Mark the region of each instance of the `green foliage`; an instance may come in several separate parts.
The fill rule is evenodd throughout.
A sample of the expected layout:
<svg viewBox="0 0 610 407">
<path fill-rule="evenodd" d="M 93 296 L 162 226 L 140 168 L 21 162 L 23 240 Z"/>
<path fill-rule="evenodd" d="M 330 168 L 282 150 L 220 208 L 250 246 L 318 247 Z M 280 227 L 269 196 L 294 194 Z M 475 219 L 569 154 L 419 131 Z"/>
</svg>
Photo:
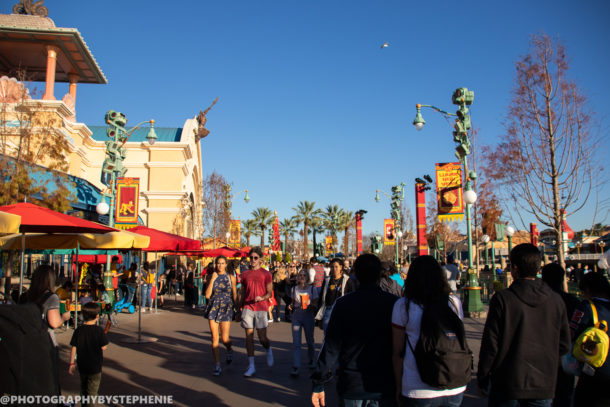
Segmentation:
<svg viewBox="0 0 610 407">
<path fill-rule="evenodd" d="M 280 251 L 276 251 L 278 252 L 275 252 L 275 259 L 277 262 L 281 262 L 282 260 L 282 253 Z"/>
<path fill-rule="evenodd" d="M 292 258 L 290 253 L 287 252 L 284 257 L 284 262 L 289 263 L 293 262 L 292 261 Z"/>
</svg>

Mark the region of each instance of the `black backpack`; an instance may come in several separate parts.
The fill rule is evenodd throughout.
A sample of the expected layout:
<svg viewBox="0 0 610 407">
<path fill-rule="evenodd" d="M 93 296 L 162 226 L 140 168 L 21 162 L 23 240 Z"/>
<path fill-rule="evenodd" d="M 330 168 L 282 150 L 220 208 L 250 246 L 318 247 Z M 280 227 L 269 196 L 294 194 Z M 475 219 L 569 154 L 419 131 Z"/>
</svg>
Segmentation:
<svg viewBox="0 0 610 407">
<path fill-rule="evenodd" d="M 59 390 L 57 372 L 57 356 L 48 331 L 48 326 L 41 316 L 41 309 L 33 302 L 20 305 L 0 305 L 0 362 L 0 394 L 19 395 L 57 395 Z"/>
<path fill-rule="evenodd" d="M 414 350 L 407 336 L 407 342 L 414 355 L 420 376 L 423 382 L 433 387 L 441 389 L 451 389 L 465 386 L 470 382 L 473 365 L 473 355 L 466 341 L 464 323 L 448 304 L 449 298 L 445 297 L 441 302 L 426 305 L 423 312 L 419 338 Z"/>
</svg>

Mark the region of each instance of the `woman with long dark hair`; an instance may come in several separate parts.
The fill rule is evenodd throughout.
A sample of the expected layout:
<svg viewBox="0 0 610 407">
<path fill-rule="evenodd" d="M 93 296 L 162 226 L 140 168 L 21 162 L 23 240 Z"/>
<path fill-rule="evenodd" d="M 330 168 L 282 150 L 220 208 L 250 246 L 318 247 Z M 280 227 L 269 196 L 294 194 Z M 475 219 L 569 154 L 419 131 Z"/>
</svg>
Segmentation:
<svg viewBox="0 0 610 407">
<path fill-rule="evenodd" d="M 49 265 L 42 265 L 37 267 L 32 276 L 30 287 L 27 294 L 27 301 L 35 304 L 40 308 L 43 320 L 47 323 L 50 339 L 53 345 L 53 352 L 51 356 L 53 364 L 55 367 L 54 371 L 55 387 L 56 394 L 59 394 L 58 366 L 59 357 L 58 344 L 54 333 L 54 329 L 59 328 L 66 321 L 70 319 L 70 311 L 60 314 L 60 301 L 58 295 L 54 293 L 56 278 L 53 268 Z"/>
<path fill-rule="evenodd" d="M 329 274 L 325 279 L 321 287 L 319 299 L 320 303 L 320 307 L 315 317 L 316 320 L 322 321 L 322 325 L 325 333 L 329 322 L 333 307 L 337 299 L 346 294 L 355 290 L 354 283 L 347 274 L 344 273 L 344 262 L 338 258 L 331 259 L 330 266 L 331 270 Z"/>
<path fill-rule="evenodd" d="M 222 371 L 220 364 L 219 345 L 219 328 L 222 341 L 226 348 L 226 364 L 232 363 L 233 353 L 229 333 L 234 314 L 234 305 L 237 299 L 236 282 L 235 276 L 227 274 L 227 260 L 225 256 L 218 256 L 215 260 L 215 270 L 209 278 L 205 296 L 209 300 L 205 312 L 205 316 L 209 321 L 210 330 L 212 335 L 212 347 L 215 364 L 214 375 L 219 376 Z"/>
<path fill-rule="evenodd" d="M 423 405 L 435 407 L 446 406 L 451 407 L 461 405 L 463 396 L 466 386 L 442 390 L 423 383 L 418 370 L 413 351 L 419 339 L 421 322 L 424 309 L 427 305 L 447 302 L 450 307 L 459 317 L 463 318 L 462 306 L 458 297 L 452 294 L 444 271 L 437 261 L 431 256 L 419 256 L 412 263 L 409 269 L 405 283 L 404 297 L 397 301 L 394 306 L 392 318 L 393 332 L 393 362 L 398 396 L 401 406 L 418 406 Z"/>
</svg>

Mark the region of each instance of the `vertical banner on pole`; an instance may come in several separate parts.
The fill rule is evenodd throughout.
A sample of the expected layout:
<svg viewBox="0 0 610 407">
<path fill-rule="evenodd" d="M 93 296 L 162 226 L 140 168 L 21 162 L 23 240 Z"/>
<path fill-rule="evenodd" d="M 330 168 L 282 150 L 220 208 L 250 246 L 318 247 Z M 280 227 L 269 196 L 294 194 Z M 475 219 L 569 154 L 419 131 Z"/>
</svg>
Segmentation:
<svg viewBox="0 0 610 407">
<path fill-rule="evenodd" d="M 116 189 L 117 193 L 116 197 L 115 214 L 115 227 L 119 229 L 127 229 L 135 227 L 138 223 L 139 203 L 139 178 L 118 178 L 116 184 Z"/>
<path fill-rule="evenodd" d="M 395 223 L 393 219 L 384 219 L 384 245 L 389 245 L 391 246 L 396 244 L 395 227 Z"/>
<path fill-rule="evenodd" d="M 461 221 L 464 214 L 464 206 L 462 192 L 461 162 L 453 163 L 436 163 L 436 178 L 437 194 L 438 218 L 440 222 L 447 221 Z"/>
<path fill-rule="evenodd" d="M 229 242 L 229 247 L 234 248 L 241 248 L 241 220 L 231 220 L 229 228 L 230 235 Z"/>
<path fill-rule="evenodd" d="M 356 250 L 358 255 L 362 254 L 362 218 L 363 214 L 361 211 L 357 211 L 359 212 L 356 212 L 356 230 L 357 248 Z"/>
<path fill-rule="evenodd" d="M 279 227 L 279 220 L 277 216 L 277 212 L 275 212 L 275 217 L 273 227 L 273 233 L 272 250 L 275 251 L 281 251 L 281 245 Z"/>
<path fill-rule="evenodd" d="M 425 185 L 421 183 L 415 183 L 416 201 L 416 212 L 417 234 L 417 251 L 418 255 L 428 255 L 428 249 L 426 235 L 426 227 L 425 204 Z"/>
<path fill-rule="evenodd" d="M 531 243 L 537 247 L 538 247 L 539 243 L 539 234 L 536 223 L 530 223 L 530 227 Z"/>
<path fill-rule="evenodd" d="M 325 239 L 325 255 L 328 256 L 332 254 L 333 244 L 333 240 L 331 236 L 326 236 Z"/>
</svg>

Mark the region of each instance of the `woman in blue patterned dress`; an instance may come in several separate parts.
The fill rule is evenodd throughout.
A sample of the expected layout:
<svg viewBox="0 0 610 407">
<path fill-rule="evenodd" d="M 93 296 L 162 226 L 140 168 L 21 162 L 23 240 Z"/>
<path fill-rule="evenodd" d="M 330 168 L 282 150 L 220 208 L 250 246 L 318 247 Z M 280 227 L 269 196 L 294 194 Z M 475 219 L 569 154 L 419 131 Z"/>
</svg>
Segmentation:
<svg viewBox="0 0 610 407">
<path fill-rule="evenodd" d="M 208 300 L 208 304 L 205 313 L 205 317 L 209 319 L 209 324 L 212 337 L 212 347 L 215 364 L 214 375 L 219 376 L 222 370 L 220 365 L 219 346 L 219 327 L 223 343 L 227 349 L 226 358 L 226 363 L 229 364 L 232 362 L 233 353 L 229 334 L 231 322 L 233 319 L 234 311 L 233 307 L 236 300 L 236 277 L 227 273 L 227 259 L 223 256 L 218 256 L 215 261 L 216 267 L 209 280 L 205 295 Z"/>
</svg>

